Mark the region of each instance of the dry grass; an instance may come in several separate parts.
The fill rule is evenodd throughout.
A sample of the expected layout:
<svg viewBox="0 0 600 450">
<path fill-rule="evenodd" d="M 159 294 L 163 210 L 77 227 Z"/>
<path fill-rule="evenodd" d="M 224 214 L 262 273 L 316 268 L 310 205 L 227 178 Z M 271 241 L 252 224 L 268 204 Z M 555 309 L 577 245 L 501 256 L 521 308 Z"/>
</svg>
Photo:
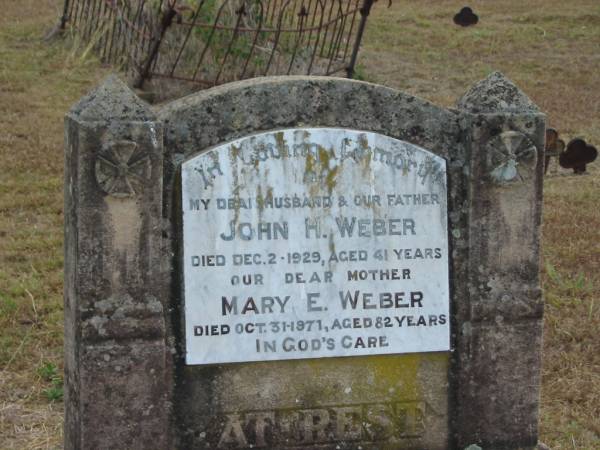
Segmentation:
<svg viewBox="0 0 600 450">
<path fill-rule="evenodd" d="M 600 148 L 600 2 L 593 0 L 562 1 L 554 0 L 518 0 L 474 1 L 469 3 L 480 17 L 480 24 L 464 29 L 455 26 L 450 19 L 464 3 L 456 1 L 425 0 L 419 1 L 395 0 L 390 10 L 381 4 L 374 10 L 361 59 L 367 79 L 399 88 L 450 107 L 466 90 L 470 84 L 494 70 L 500 70 L 519 85 L 548 115 L 548 124 L 559 129 L 565 140 L 580 135 Z M 600 162 L 595 162 L 587 176 L 554 176 L 547 178 L 545 185 L 543 260 L 546 303 L 541 415 L 541 439 L 554 450 L 599 450 L 600 446 L 600 215 L 598 207 L 600 196 Z M 567 175 L 569 171 L 559 171 L 559 175 Z M 557 171 L 553 161 L 551 172 Z"/>
<path fill-rule="evenodd" d="M 82 56 L 82 50 L 72 38 L 47 45 L 39 40 L 59 16 L 60 0 L 3 0 L 0 18 L 0 126 L 0 358 L 0 449 L 41 449 L 61 447 L 62 402 L 47 398 L 52 384 L 39 370 L 48 363 L 62 369 L 62 189 L 63 181 L 62 118 L 67 108 L 108 72 L 92 58 Z M 450 21 L 463 2 L 438 0 L 396 0 L 389 10 L 384 1 L 376 5 L 361 56 L 363 77 L 408 91 L 444 105 L 451 105 L 472 83 L 498 68 L 519 84 L 548 115 L 549 122 L 567 138 L 579 135 L 600 146 L 600 3 L 596 0 L 559 1 L 555 0 L 481 0 L 470 3 L 482 20 L 476 27 L 461 30 Z M 541 438 L 555 450 L 600 450 L 600 214 L 597 204 L 600 194 L 600 170 L 594 168 L 588 176 L 556 176 L 546 179 L 544 225 L 544 285 L 547 303 L 545 329 Z"/>
<path fill-rule="evenodd" d="M 562 1 L 556 0 L 519 0 L 471 1 L 470 4 L 480 16 L 480 22 L 476 27 L 461 28 L 454 25 L 451 19 L 463 3 L 458 1 L 430 0 L 394 0 L 392 8 L 387 9 L 384 4 L 378 4 L 374 10 L 361 59 L 370 80 L 402 89 L 440 104 L 451 106 L 473 81 L 483 78 L 493 70 L 500 70 L 520 86 L 548 115 L 550 124 L 568 135 L 582 134 L 600 143 L 600 106 L 598 90 L 600 79 L 600 2 L 593 0 Z"/>
<path fill-rule="evenodd" d="M 59 448 L 62 440 L 62 402 L 49 400 L 48 395 L 56 397 L 61 393 L 47 391 L 56 387 L 37 372 L 48 361 L 62 371 L 62 351 L 63 177 L 62 122 L 65 111 L 105 73 L 94 60 L 81 59 L 78 49 L 60 42 L 48 45 L 39 40 L 59 16 L 58 1 L 34 0 L 23 1 L 3 0 L 1 4 L 0 25 L 0 109 L 3 113 L 0 128 L 0 448 L 17 450 Z"/>
<path fill-rule="evenodd" d="M 553 449 L 600 449 L 600 225 L 600 216 L 596 204 L 600 196 L 600 173 L 596 169 L 593 174 L 585 177 L 553 178 L 546 183 L 545 202 L 544 249 L 544 286 L 546 302 L 544 360 L 542 394 L 542 434 L 545 440 L 553 444 Z"/>
</svg>

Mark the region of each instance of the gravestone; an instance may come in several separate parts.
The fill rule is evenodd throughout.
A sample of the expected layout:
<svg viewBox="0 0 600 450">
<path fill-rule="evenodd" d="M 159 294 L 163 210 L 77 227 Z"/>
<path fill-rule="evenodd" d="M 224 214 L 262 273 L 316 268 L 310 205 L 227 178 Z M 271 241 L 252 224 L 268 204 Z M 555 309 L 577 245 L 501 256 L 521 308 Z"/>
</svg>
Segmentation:
<svg viewBox="0 0 600 450">
<path fill-rule="evenodd" d="M 114 76 L 78 103 L 66 120 L 66 243 L 65 282 L 66 398 L 65 447 L 75 449 L 253 449 L 461 449 L 474 444 L 486 449 L 534 449 L 537 439 L 542 303 L 538 277 L 544 118 L 535 105 L 507 79 L 497 72 L 468 90 L 455 109 L 444 109 L 407 94 L 368 83 L 321 77 L 272 77 L 224 85 L 151 109 Z"/>
</svg>

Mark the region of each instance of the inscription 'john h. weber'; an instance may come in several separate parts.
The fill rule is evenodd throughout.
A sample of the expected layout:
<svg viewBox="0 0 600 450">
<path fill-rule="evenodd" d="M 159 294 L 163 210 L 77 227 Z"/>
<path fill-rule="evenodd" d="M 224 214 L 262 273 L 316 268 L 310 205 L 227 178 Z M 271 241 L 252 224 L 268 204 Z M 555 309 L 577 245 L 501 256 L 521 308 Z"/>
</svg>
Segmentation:
<svg viewBox="0 0 600 450">
<path fill-rule="evenodd" d="M 384 236 L 386 235 L 395 236 L 416 235 L 414 218 L 362 219 L 354 217 L 337 217 L 335 221 L 336 226 L 333 230 L 342 238 Z M 229 221 L 229 229 L 219 235 L 222 240 L 227 241 L 238 239 L 247 241 L 255 239 L 260 240 L 268 240 L 289 239 L 289 226 L 287 221 L 273 222 L 260 222 L 256 223 Z M 328 237 L 320 233 L 321 228 L 319 220 L 305 219 L 305 239 Z"/>
</svg>

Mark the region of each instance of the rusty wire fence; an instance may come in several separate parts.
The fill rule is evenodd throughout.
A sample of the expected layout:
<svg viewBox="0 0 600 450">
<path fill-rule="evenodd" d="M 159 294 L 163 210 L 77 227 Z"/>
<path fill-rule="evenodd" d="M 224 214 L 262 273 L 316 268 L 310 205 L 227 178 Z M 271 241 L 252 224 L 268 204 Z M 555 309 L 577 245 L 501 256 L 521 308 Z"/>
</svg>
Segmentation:
<svg viewBox="0 0 600 450">
<path fill-rule="evenodd" d="M 375 0 L 65 0 L 60 26 L 64 29 L 70 27 L 88 46 L 93 47 L 104 62 L 118 65 L 128 70 L 133 76 L 135 87 L 141 88 L 149 80 L 170 80 L 192 85 L 196 88 L 213 86 L 232 81 L 266 75 L 329 75 L 336 74 L 353 77 L 357 55 L 368 15 Z"/>
</svg>

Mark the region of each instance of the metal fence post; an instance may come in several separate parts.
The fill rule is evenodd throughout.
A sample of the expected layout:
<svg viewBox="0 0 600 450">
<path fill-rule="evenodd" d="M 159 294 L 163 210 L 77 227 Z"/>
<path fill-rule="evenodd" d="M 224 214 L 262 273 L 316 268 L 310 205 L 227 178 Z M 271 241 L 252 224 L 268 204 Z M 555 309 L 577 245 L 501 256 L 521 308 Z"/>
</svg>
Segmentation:
<svg viewBox="0 0 600 450">
<path fill-rule="evenodd" d="M 63 9 L 63 13 L 60 20 L 59 28 L 61 31 L 65 29 L 66 25 L 66 24 L 69 20 L 69 16 L 68 12 L 70 4 L 70 0 L 65 0 L 64 3 Z"/>
<path fill-rule="evenodd" d="M 165 33 L 172 23 L 177 14 L 174 6 L 176 2 L 169 2 L 166 11 L 163 12 L 163 16 L 157 29 L 147 57 L 138 73 L 133 85 L 134 88 L 141 89 L 146 79 L 149 78 L 151 69 L 155 59 L 157 56 Z"/>
<path fill-rule="evenodd" d="M 365 0 L 361 9 L 360 10 L 361 18 L 359 26 L 353 48 L 350 62 L 346 70 L 348 78 L 353 78 L 358 53 L 366 25 L 367 19 L 370 13 L 371 8 L 375 0 Z"/>
</svg>

